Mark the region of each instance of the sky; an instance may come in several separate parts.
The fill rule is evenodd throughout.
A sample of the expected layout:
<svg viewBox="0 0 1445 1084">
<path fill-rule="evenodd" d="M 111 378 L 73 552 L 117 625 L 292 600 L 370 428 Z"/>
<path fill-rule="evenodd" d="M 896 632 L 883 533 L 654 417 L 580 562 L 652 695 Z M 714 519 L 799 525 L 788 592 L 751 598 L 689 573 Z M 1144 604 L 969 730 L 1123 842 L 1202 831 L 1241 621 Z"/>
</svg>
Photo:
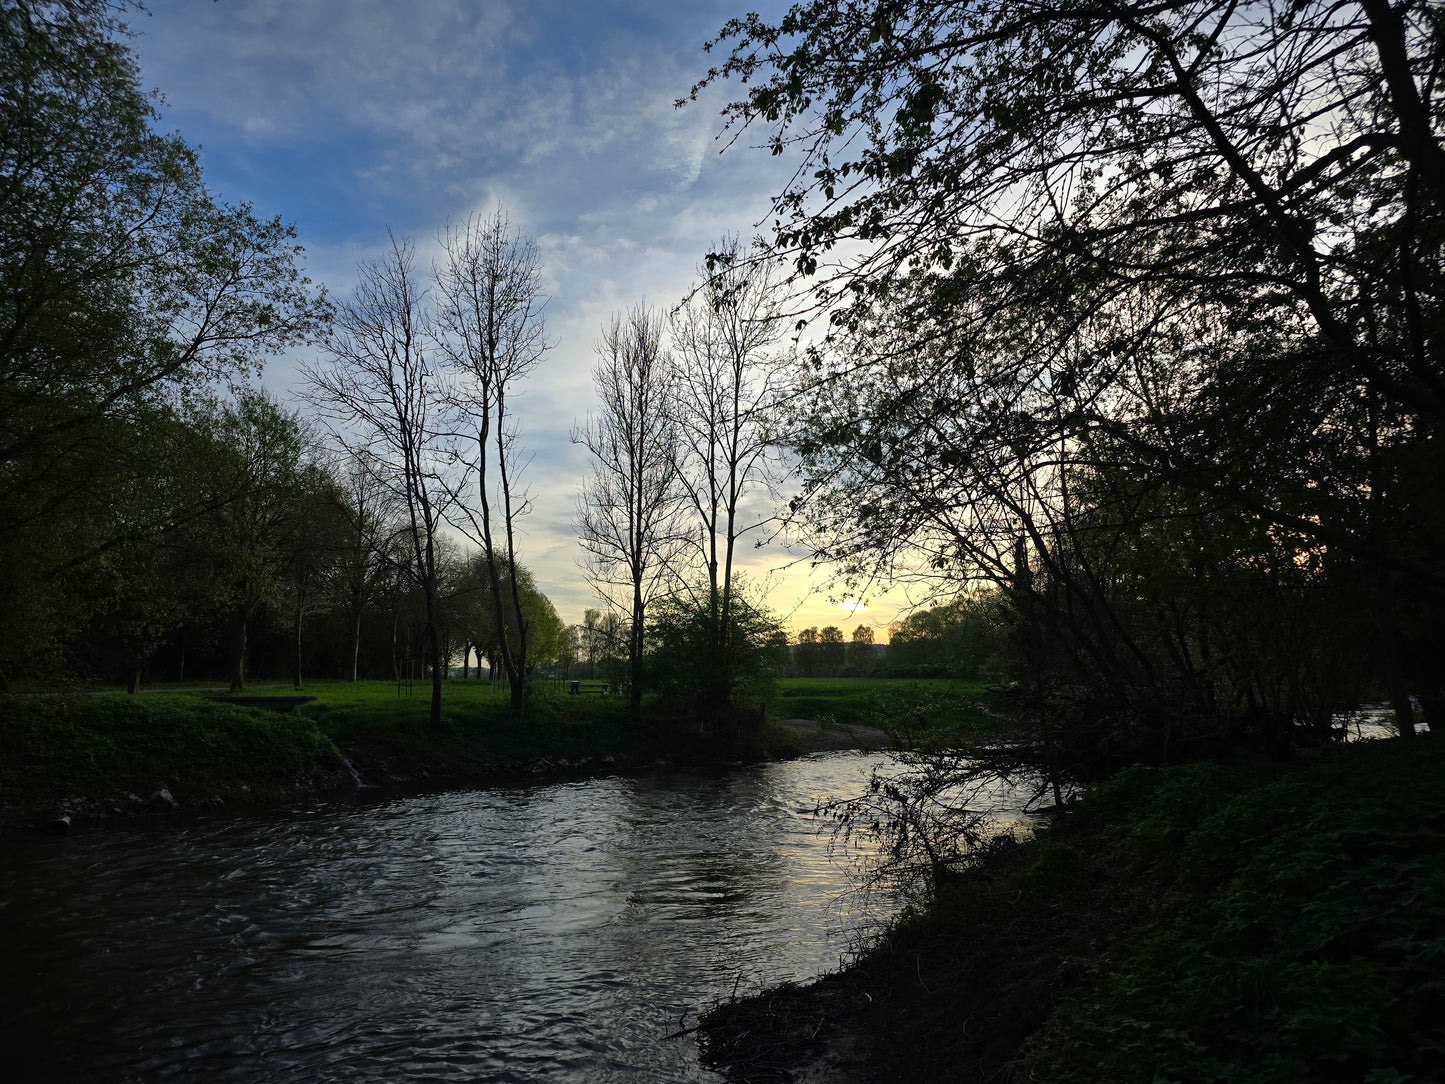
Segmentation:
<svg viewBox="0 0 1445 1084">
<path fill-rule="evenodd" d="M 382 254 L 389 230 L 414 239 L 423 268 L 445 223 L 502 206 L 515 227 L 538 243 L 548 293 L 547 332 L 554 346 L 529 380 L 518 406 L 533 510 L 524 522 L 520 556 L 568 624 L 597 602 L 583 578 L 572 520 L 588 461 L 569 435 L 596 405 L 591 380 L 596 340 L 610 316 L 641 302 L 670 307 L 683 297 L 708 249 L 729 231 L 748 239 L 767 227 L 770 196 L 784 185 L 791 163 L 742 142 L 723 154 L 719 110 L 729 93 L 709 91 L 681 110 L 674 105 L 719 57 L 702 50 L 727 19 L 751 10 L 780 15 L 783 5 L 767 0 L 258 0 L 146 0 L 147 11 L 130 18 L 143 82 L 164 95 L 163 124 L 198 149 L 208 186 L 225 203 L 244 203 L 296 225 L 308 275 L 339 299 L 353 290 L 358 262 Z M 743 565 L 787 627 L 874 625 L 879 639 L 907 601 L 900 591 L 869 594 L 865 611 L 829 588 L 826 568 L 812 569 L 806 554 L 775 543 L 745 553 Z M 301 389 L 297 367 L 316 355 L 306 349 L 269 364 L 264 383 L 285 400 Z"/>
</svg>

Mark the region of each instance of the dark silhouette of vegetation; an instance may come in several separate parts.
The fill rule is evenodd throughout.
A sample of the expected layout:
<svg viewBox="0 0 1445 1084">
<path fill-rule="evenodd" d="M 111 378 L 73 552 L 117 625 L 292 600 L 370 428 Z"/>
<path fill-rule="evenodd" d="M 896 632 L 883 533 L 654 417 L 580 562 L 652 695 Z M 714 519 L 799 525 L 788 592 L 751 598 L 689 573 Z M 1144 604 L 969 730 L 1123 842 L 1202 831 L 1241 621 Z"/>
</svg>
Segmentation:
<svg viewBox="0 0 1445 1084">
<path fill-rule="evenodd" d="M 734 578 L 728 614 L 732 625 L 723 641 L 728 645 L 728 654 L 719 658 L 711 584 L 703 584 L 690 592 L 677 592 L 656 606 L 649 628 L 648 680 L 666 707 L 683 710 L 702 724 L 745 715 L 758 722 L 773 699 L 775 681 L 787 663 L 787 638 L 775 616 L 749 598 L 749 584 L 741 577 Z"/>
<path fill-rule="evenodd" d="M 790 261 L 801 315 L 823 315 L 825 332 L 797 373 L 795 444 L 805 475 L 794 518 L 820 556 L 843 563 L 857 581 L 912 579 L 951 595 L 984 584 L 998 589 L 1014 614 L 1013 653 L 1037 715 L 1076 723 L 1096 740 L 1162 748 L 1208 733 L 1275 747 L 1328 724 L 1369 685 L 1390 699 L 1402 734 L 1413 729 L 1412 697 L 1441 726 L 1440 642 L 1445 529 L 1434 494 L 1445 414 L 1440 268 L 1445 165 L 1436 95 L 1442 44 L 1438 9 L 1424 2 L 1115 5 L 803 2 L 773 22 L 753 14 L 728 23 L 715 43 L 726 55 L 698 88 L 730 76 L 747 80 L 747 94 L 725 110 L 729 124 L 800 158 L 793 184 L 775 198 L 776 226 L 763 257 Z"/>
<path fill-rule="evenodd" d="M 156 448 L 181 420 L 185 397 L 256 373 L 264 356 L 315 337 L 328 315 L 324 296 L 302 276 L 292 227 L 215 199 L 205 186 L 194 150 L 178 137 L 157 134 L 155 101 L 142 90 L 117 7 L 102 0 L 8 1 L 0 12 L 0 417 L 0 563 L 6 570 L 0 594 L 0 678 L 52 676 L 89 662 L 72 656 L 85 627 L 107 607 L 119 623 L 107 635 L 134 659 L 157 639 L 154 617 L 168 606 L 134 578 L 188 521 L 206 510 L 205 495 L 178 470 L 159 469 Z"/>
</svg>

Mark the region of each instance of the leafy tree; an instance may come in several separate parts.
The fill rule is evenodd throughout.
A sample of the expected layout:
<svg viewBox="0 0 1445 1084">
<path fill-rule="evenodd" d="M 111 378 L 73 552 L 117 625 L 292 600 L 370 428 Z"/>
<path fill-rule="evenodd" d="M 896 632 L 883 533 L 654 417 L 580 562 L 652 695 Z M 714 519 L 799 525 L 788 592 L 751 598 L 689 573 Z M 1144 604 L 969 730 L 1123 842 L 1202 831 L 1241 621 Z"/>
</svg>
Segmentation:
<svg viewBox="0 0 1445 1084">
<path fill-rule="evenodd" d="M 787 661 L 786 638 L 774 614 L 749 599 L 746 581 L 740 579 L 729 612 L 732 626 L 725 641 L 729 646 L 729 656 L 718 660 L 710 597 L 711 585 L 700 585 L 689 592 L 678 592 L 657 604 L 649 628 L 649 678 L 664 703 L 684 709 L 702 722 L 737 716 L 737 709 L 759 709 L 771 699 L 775 679 Z M 720 686 L 715 669 L 720 664 L 730 681 Z"/>
<path fill-rule="evenodd" d="M 845 641 L 841 629 L 835 626 L 829 626 L 819 630 L 818 641 L 819 669 L 824 676 L 836 676 L 844 666 L 846 655 Z"/>
<path fill-rule="evenodd" d="M 161 420 L 184 392 L 238 380 L 257 371 L 263 357 L 312 337 L 326 317 L 326 299 L 300 274 L 293 228 L 256 215 L 249 206 L 220 204 L 205 187 L 194 151 L 177 136 L 155 134 L 156 106 L 140 88 L 136 59 L 124 42 L 123 6 L 99 0 L 6 0 L 0 7 L 0 417 L 0 560 L 22 580 L 5 601 L 4 655 L 26 668 L 87 619 L 88 602 L 67 590 L 82 566 L 114 547 L 134 547 L 176 522 L 143 521 L 138 512 L 111 503 L 112 492 L 137 493 L 134 481 L 155 469 L 129 452 L 146 441 L 138 431 Z M 195 511 L 169 504 L 164 513 L 183 517 Z"/>
<path fill-rule="evenodd" d="M 801 155 L 794 183 L 778 196 L 770 255 L 789 258 L 831 328 L 803 376 L 798 445 L 808 471 L 803 509 L 817 520 L 819 548 L 864 574 L 921 574 L 949 586 L 989 580 L 1007 590 L 1035 662 L 1084 656 L 1111 704 L 1134 704 L 1167 687 L 1168 650 L 1094 557 L 1200 506 L 1216 523 L 1257 521 L 1270 541 L 1358 561 L 1362 572 L 1330 581 L 1368 584 L 1382 674 L 1408 733 L 1410 691 L 1442 703 L 1439 669 L 1426 667 L 1445 584 L 1445 526 L 1423 476 L 1439 474 L 1445 383 L 1440 275 L 1445 176 L 1437 82 L 1444 38 L 1436 6 L 1410 1 L 1119 4 L 807 1 L 773 24 L 755 14 L 728 23 L 716 43 L 732 50 L 704 81 L 739 76 L 749 91 L 726 111 L 731 125 L 765 127 L 773 150 Z M 1100 515 L 1090 502 L 1132 494 Z M 1120 517 L 1129 500 L 1144 518 Z"/>
<path fill-rule="evenodd" d="M 587 665 L 589 678 L 595 678 L 597 662 L 601 654 L 601 632 L 602 612 L 595 608 L 587 608 L 584 612 L 584 619 L 580 634 L 581 646 Z"/>
<path fill-rule="evenodd" d="M 821 656 L 818 631 L 815 626 L 800 631 L 797 635 L 793 658 L 794 668 L 802 676 L 811 677 L 819 675 L 821 664 Z"/>
<path fill-rule="evenodd" d="M 348 450 L 343 453 L 339 486 L 334 492 L 337 508 L 345 523 L 344 537 L 338 538 L 335 559 L 330 567 L 332 596 L 345 615 L 349 629 L 349 680 L 355 682 L 359 677 L 363 615 L 384 587 L 388 576 L 396 566 L 399 537 L 397 495 L 389 488 L 364 450 Z"/>
<path fill-rule="evenodd" d="M 876 654 L 874 650 L 874 635 L 871 626 L 860 624 L 855 627 L 847 653 L 847 666 L 856 675 L 865 676 L 873 672 L 876 666 Z"/>
<path fill-rule="evenodd" d="M 1010 623 L 1003 609 L 1004 599 L 996 593 L 958 598 L 951 602 L 910 613 L 891 626 L 885 666 L 889 676 L 983 678 L 1007 653 L 1006 639 Z"/>
<path fill-rule="evenodd" d="M 288 555 L 297 563 L 311 561 L 309 532 L 322 479 L 312 459 L 316 444 L 300 420 L 263 393 L 246 392 L 233 403 L 214 406 L 195 415 L 195 421 L 215 444 L 210 470 L 215 493 L 214 509 L 191 536 L 211 569 L 218 605 L 228 614 L 230 625 L 229 679 L 232 693 L 245 687 L 249 626 L 262 609 L 278 605 L 285 595 Z"/>
<path fill-rule="evenodd" d="M 351 517 L 345 507 L 344 485 L 322 453 L 315 434 L 305 430 L 307 459 L 301 465 L 295 510 L 296 522 L 279 543 L 283 573 L 283 601 L 290 620 L 292 676 L 294 689 L 301 690 L 305 665 L 302 630 L 307 618 L 324 612 L 332 602 L 332 587 L 348 560 L 353 539 Z"/>
<path fill-rule="evenodd" d="M 516 566 L 515 576 L 508 566 L 489 573 L 485 554 L 475 553 L 463 561 L 450 587 L 447 610 L 460 644 L 475 646 L 479 657 L 487 657 L 494 678 L 503 671 L 499 665 L 505 647 L 526 677 L 539 667 L 551 665 L 565 649 L 566 629 L 551 602 L 537 587 L 533 575 L 524 567 Z M 525 653 L 522 638 L 509 618 L 519 611 L 525 616 L 527 632 Z M 495 587 L 505 593 L 501 606 L 496 605 L 490 594 Z M 499 613 L 503 620 L 503 625 L 496 624 Z"/>
</svg>

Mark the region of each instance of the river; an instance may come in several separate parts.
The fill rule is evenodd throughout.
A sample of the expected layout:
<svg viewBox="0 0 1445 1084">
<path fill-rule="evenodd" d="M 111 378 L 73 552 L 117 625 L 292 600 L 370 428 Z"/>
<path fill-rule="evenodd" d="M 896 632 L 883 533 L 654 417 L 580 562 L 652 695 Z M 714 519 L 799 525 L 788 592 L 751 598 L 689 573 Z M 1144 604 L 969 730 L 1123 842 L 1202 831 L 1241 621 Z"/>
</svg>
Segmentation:
<svg viewBox="0 0 1445 1084">
<path fill-rule="evenodd" d="M 813 806 L 822 798 L 857 793 L 880 756 L 828 753 L 795 761 L 713 772 L 681 771 L 553 784 L 404 796 L 379 795 L 289 810 L 109 825 L 62 835 L 20 835 L 0 840 L 0 1061 L 16 1081 L 261 1081 L 682 1082 L 720 1079 L 699 1065 L 692 1037 L 666 1040 L 718 999 L 788 980 L 806 980 L 838 966 L 860 928 L 887 916 L 887 901 L 860 902 Z"/>
</svg>

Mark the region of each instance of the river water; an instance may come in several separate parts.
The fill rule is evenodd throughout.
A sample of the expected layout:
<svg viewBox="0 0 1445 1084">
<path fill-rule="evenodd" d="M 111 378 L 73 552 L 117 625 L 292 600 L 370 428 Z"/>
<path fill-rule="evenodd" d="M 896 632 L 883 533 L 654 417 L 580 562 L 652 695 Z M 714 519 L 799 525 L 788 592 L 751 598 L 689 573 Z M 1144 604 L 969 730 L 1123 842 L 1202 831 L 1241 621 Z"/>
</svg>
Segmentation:
<svg viewBox="0 0 1445 1084">
<path fill-rule="evenodd" d="M 252 815 L 222 815 L 0 839 L 0 1066 L 16 1081 L 264 1081 L 681 1082 L 719 1079 L 699 1066 L 692 1038 L 665 1039 L 717 1000 L 787 980 L 806 980 L 838 966 L 859 929 L 886 916 L 887 901 L 864 903 L 849 893 L 849 871 L 832 856 L 826 820 L 812 816 L 818 800 L 857 793 L 880 756 L 831 754 L 747 768 L 359 800 Z"/>
</svg>

